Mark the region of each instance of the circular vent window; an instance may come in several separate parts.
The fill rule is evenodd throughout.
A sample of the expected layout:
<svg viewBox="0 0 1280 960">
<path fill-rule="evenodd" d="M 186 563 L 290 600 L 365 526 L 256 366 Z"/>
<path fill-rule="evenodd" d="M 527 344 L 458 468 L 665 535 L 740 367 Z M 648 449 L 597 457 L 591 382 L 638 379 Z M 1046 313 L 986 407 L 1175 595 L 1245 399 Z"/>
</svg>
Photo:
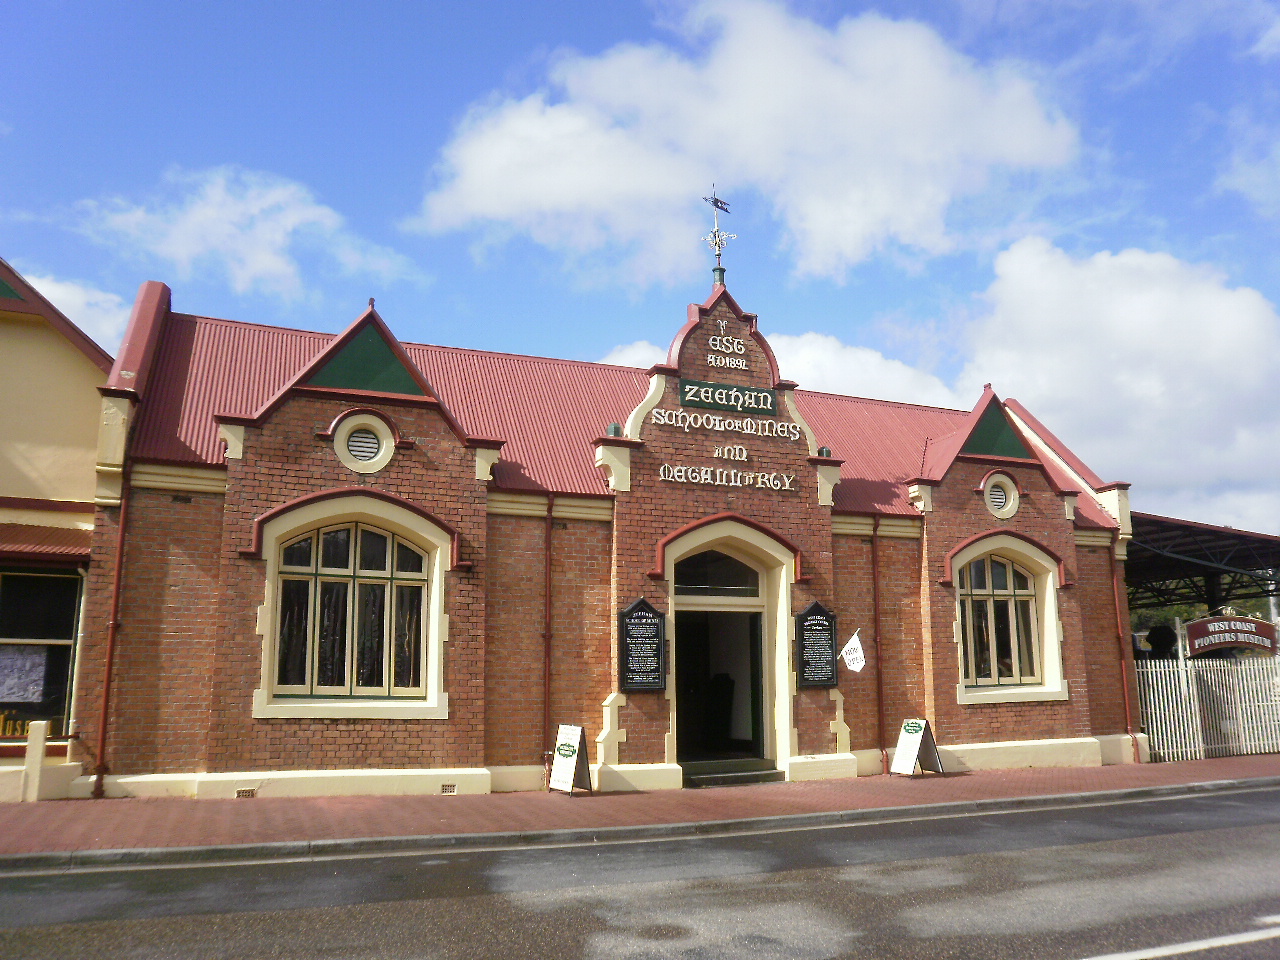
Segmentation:
<svg viewBox="0 0 1280 960">
<path fill-rule="evenodd" d="M 1017 512 L 1019 505 L 1019 494 L 1013 481 L 1005 475 L 992 475 L 987 480 L 984 486 L 985 503 L 989 512 L 998 519 L 1007 519 L 1011 517 Z"/>
<path fill-rule="evenodd" d="M 361 461 L 371 461 L 377 457 L 381 449 L 381 440 L 372 430 L 361 428 L 351 432 L 347 439 L 347 449 L 351 456 Z"/>
</svg>

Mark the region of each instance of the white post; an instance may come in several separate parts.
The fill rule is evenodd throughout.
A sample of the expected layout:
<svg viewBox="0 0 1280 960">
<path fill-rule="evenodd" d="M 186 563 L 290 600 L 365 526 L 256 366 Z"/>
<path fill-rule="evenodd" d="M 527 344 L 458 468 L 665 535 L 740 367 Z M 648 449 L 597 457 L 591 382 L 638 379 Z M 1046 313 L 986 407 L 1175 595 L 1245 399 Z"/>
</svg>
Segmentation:
<svg viewBox="0 0 1280 960">
<path fill-rule="evenodd" d="M 38 801 L 45 754 L 45 747 L 48 733 L 49 721 L 33 721 L 28 724 L 28 731 L 24 767 L 22 800 L 27 801 Z"/>
</svg>

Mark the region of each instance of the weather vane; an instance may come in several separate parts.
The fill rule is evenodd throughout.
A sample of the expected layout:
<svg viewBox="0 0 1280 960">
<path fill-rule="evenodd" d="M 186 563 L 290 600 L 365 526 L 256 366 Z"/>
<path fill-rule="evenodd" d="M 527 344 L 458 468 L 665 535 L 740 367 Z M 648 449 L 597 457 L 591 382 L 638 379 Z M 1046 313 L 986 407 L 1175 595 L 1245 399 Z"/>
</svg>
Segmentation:
<svg viewBox="0 0 1280 960">
<path fill-rule="evenodd" d="M 729 240 L 737 239 L 736 235 L 721 231 L 719 227 L 718 216 L 720 212 L 729 213 L 729 203 L 717 197 L 714 183 L 711 196 L 701 198 L 712 206 L 714 219 L 712 232 L 702 239 L 714 250 L 716 258 L 716 266 L 715 270 L 717 282 L 723 283 L 723 269 L 721 265 L 721 258 L 723 250 Z"/>
</svg>

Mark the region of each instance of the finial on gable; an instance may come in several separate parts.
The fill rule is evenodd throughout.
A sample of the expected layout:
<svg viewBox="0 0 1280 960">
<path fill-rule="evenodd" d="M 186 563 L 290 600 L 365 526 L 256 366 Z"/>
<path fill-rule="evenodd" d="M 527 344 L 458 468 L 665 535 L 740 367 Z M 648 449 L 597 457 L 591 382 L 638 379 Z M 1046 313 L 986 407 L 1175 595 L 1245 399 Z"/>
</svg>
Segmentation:
<svg viewBox="0 0 1280 960">
<path fill-rule="evenodd" d="M 713 280 L 715 285 L 724 286 L 725 269 L 721 265 L 722 252 L 728 241 L 738 237 L 720 230 L 718 222 L 718 212 L 730 213 L 728 202 L 716 196 L 714 182 L 711 197 L 702 197 L 703 200 L 711 205 L 713 209 L 713 229 L 711 233 L 702 239 L 715 251 L 716 265 L 713 269 Z"/>
</svg>

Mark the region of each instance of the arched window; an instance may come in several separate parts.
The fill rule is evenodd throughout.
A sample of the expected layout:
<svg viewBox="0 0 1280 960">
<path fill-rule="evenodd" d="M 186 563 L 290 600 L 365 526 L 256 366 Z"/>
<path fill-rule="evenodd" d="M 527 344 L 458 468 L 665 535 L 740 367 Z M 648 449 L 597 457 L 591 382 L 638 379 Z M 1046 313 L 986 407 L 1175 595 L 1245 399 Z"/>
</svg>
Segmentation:
<svg viewBox="0 0 1280 960">
<path fill-rule="evenodd" d="M 962 642 L 963 675 L 967 685 L 1040 683 L 1041 677 L 1041 652 L 1034 576 L 1011 559 L 991 553 L 963 565 L 957 574 Z"/>
<path fill-rule="evenodd" d="M 253 717 L 263 719 L 448 719 L 448 697 L 444 687 L 444 647 L 449 635 L 445 596 L 454 532 L 411 504 L 386 496 L 354 494 L 316 495 L 263 516 L 260 521 L 261 558 L 265 561 L 263 603 L 258 612 L 257 631 L 262 639 L 261 682 L 253 694 Z"/>
<path fill-rule="evenodd" d="M 713 550 L 706 550 L 680 560 L 675 565 L 675 594 L 681 595 L 759 597 L 759 573 L 748 565 L 726 554 Z"/>
<path fill-rule="evenodd" d="M 388 697 L 423 695 L 425 616 L 430 568 L 425 550 L 388 531 L 362 523 L 347 523 L 310 530 L 280 545 L 274 689 L 278 695 Z"/>
</svg>

